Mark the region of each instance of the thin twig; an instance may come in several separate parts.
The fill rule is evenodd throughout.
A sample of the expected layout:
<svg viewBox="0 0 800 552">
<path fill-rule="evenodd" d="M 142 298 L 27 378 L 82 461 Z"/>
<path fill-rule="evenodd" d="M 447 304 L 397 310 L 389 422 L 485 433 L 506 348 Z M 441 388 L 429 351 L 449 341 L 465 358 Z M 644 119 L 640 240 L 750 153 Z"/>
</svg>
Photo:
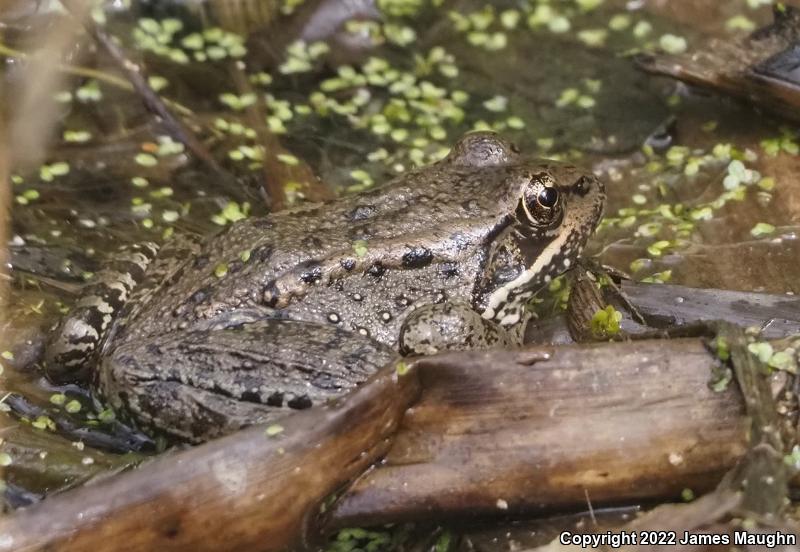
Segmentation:
<svg viewBox="0 0 800 552">
<path fill-rule="evenodd" d="M 61 63 L 57 63 L 56 67 L 58 70 L 71 75 L 93 79 L 130 92 L 135 92 L 133 85 L 126 80 L 101 70 Z M 28 57 L 27 53 L 12 48 L 7 45 L 0 42 L 0 56 L 3 56 L 16 59 L 24 59 Z M 163 98 L 164 102 L 173 109 L 182 115 L 188 117 L 193 117 L 195 112 L 179 102 L 167 98 Z"/>
<path fill-rule="evenodd" d="M 130 60 L 107 32 L 90 18 L 82 18 L 82 22 L 89 33 L 98 44 L 105 50 L 126 76 L 135 91 L 141 98 L 146 108 L 160 119 L 172 137 L 183 144 L 194 156 L 210 168 L 221 180 L 221 184 L 230 195 L 237 197 L 242 196 L 242 190 L 236 178 L 219 164 L 196 136 L 193 131 L 171 112 L 165 103 L 149 84 L 145 74 L 141 67 Z M 76 0 L 60 0 L 65 8 L 72 14 L 82 12 L 76 4 Z"/>
<path fill-rule="evenodd" d="M 270 163 L 276 141 L 264 124 L 266 116 L 261 105 L 262 99 L 253 90 L 243 72 L 238 67 L 233 66 L 230 71 L 239 94 L 252 93 L 260 99 L 248 108 L 246 113 L 249 120 L 249 125 L 253 127 L 264 150 L 264 157 L 262 163 L 262 173 L 263 181 L 262 188 L 267 197 L 268 208 L 273 211 L 278 211 L 286 208 L 286 194 L 282 183 L 274 172 L 270 170 L 272 163 Z"/>
<path fill-rule="evenodd" d="M 6 119 L 7 99 L 0 86 L 0 276 L 4 277 L 0 281 L 0 348 L 8 345 L 4 329 L 7 323 L 8 310 L 6 307 L 9 302 L 8 292 L 10 288 L 8 269 L 9 255 L 8 240 L 11 226 L 10 222 L 11 208 L 11 189 L 9 160 L 9 151 L 7 147 L 7 128 Z M 0 372 L 0 389 L 5 388 L 4 377 Z M 5 467 L 0 467 L 0 478 L 5 479 Z M 8 393 L 0 399 L 0 404 L 8 398 Z M 0 422 L 0 427 L 6 426 L 7 422 Z"/>
<path fill-rule="evenodd" d="M 320 180 L 309 165 L 303 159 L 294 164 L 287 164 L 281 161 L 281 155 L 292 155 L 281 143 L 280 137 L 270 130 L 266 122 L 267 105 L 263 94 L 257 92 L 250 84 L 242 68 L 237 64 L 232 64 L 230 68 L 231 79 L 235 85 L 239 94 L 254 94 L 258 100 L 248 107 L 245 113 L 249 126 L 253 128 L 264 150 L 262 169 L 265 190 L 271 202 L 271 207 L 274 212 L 289 206 L 286 194 L 287 185 L 292 183 L 301 185 L 305 198 L 313 202 L 330 201 L 336 197 L 334 191 Z"/>
<path fill-rule="evenodd" d="M 11 208 L 11 201 L 10 160 L 7 137 L 6 113 L 0 112 L 0 278 L 0 316 L 0 328 L 6 322 L 2 313 L 8 312 L 5 307 L 8 303 L 9 275 L 7 268 L 10 258 L 8 245 L 9 239 Z M 7 98 L 0 90 L 0 106 L 5 109 Z M 0 338 L 0 347 L 5 343 Z"/>
<path fill-rule="evenodd" d="M 597 527 L 598 525 L 593 506 L 590 498 L 588 489 L 584 487 L 584 493 L 588 510 L 593 526 Z"/>
</svg>

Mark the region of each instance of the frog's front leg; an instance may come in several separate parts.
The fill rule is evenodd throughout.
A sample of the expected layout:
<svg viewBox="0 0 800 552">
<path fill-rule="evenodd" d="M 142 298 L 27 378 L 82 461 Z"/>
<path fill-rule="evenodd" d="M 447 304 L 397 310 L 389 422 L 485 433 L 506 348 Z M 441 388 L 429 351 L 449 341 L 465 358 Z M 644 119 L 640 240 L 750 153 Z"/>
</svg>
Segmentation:
<svg viewBox="0 0 800 552">
<path fill-rule="evenodd" d="M 98 381 L 100 392 L 116 411 L 129 413 L 141 428 L 171 435 L 185 441 L 198 442 L 229 433 L 244 426 L 275 421 L 299 409 L 303 409 L 341 395 L 364 381 L 377 370 L 397 357 L 394 351 L 367 337 L 326 324 L 274 319 L 246 322 L 232 318 L 233 328 L 221 322 L 201 329 L 196 328 L 122 345 L 103 359 Z"/>
<path fill-rule="evenodd" d="M 448 350 L 466 350 L 516 346 L 521 343 L 523 324 L 517 325 L 512 331 L 490 320 L 485 319 L 467 303 L 462 301 L 447 301 L 443 303 L 426 305 L 418 308 L 407 317 L 401 328 L 399 338 L 399 350 L 402 355 L 429 355 Z"/>
</svg>

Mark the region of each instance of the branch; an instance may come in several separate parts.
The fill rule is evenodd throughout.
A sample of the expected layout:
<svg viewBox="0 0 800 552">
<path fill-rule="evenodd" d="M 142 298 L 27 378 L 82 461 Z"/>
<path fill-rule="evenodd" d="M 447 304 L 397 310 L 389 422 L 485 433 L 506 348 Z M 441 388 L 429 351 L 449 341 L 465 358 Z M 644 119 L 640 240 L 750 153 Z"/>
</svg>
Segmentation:
<svg viewBox="0 0 800 552">
<path fill-rule="evenodd" d="M 146 76 L 142 68 L 130 60 L 109 34 L 89 17 L 85 17 L 81 19 L 87 31 L 101 47 L 105 50 L 131 83 L 134 91 L 139 95 L 147 109 L 161 120 L 167 130 L 174 139 L 180 142 L 199 160 L 211 169 L 221 180 L 221 184 L 227 193 L 234 197 L 242 196 L 241 187 L 237 179 L 219 164 L 192 131 L 178 118 L 173 115 L 165 103 L 149 84 Z M 73 15 L 83 12 L 76 5 L 76 0 L 60 0 L 66 9 Z"/>
</svg>

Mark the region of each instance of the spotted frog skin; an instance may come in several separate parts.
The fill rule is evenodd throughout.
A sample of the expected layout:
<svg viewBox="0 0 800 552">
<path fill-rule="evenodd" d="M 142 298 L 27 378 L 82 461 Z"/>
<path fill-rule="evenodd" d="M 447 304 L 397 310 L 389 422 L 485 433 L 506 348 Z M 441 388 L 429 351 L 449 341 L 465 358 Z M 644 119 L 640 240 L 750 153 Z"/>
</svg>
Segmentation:
<svg viewBox="0 0 800 552">
<path fill-rule="evenodd" d="M 428 354 L 447 349 L 466 349 L 519 345 L 526 320 L 525 303 L 537 289 L 570 267 L 599 222 L 605 199 L 604 185 L 591 174 L 568 165 L 525 157 L 512 145 L 493 133 L 481 132 L 465 135 L 443 161 L 407 173 L 367 193 L 241 221 L 205 241 L 170 241 L 157 253 L 152 243 L 131 247 L 96 281 L 61 324 L 47 349 L 47 374 L 58 380 L 75 379 L 91 369 L 99 392 L 118 412 L 126 412 L 139 426 L 195 443 L 248 425 L 273 420 L 338 395 L 360 383 L 399 354 Z"/>
</svg>

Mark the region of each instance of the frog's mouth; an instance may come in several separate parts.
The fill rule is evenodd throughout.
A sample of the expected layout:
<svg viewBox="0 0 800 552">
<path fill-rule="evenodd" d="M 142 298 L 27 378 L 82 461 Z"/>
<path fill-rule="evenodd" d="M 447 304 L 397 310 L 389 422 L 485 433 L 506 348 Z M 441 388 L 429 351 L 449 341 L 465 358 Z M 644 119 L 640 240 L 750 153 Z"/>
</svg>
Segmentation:
<svg viewBox="0 0 800 552">
<path fill-rule="evenodd" d="M 509 325 L 517 323 L 521 317 L 524 305 L 534 292 L 570 267 L 574 258 L 580 253 L 584 242 L 580 232 L 569 232 L 562 227 L 554 229 L 551 235 L 546 234 L 535 240 L 525 236 L 517 230 L 511 230 L 504 239 L 500 249 L 504 250 L 505 257 L 514 259 L 514 263 L 500 261 L 500 270 L 495 270 L 495 274 L 505 273 L 505 277 L 494 281 L 494 287 L 490 284 L 489 288 L 493 289 L 484 300 L 483 318 L 497 322 L 502 325 Z M 514 254 L 509 255 L 508 250 L 513 250 Z"/>
</svg>

